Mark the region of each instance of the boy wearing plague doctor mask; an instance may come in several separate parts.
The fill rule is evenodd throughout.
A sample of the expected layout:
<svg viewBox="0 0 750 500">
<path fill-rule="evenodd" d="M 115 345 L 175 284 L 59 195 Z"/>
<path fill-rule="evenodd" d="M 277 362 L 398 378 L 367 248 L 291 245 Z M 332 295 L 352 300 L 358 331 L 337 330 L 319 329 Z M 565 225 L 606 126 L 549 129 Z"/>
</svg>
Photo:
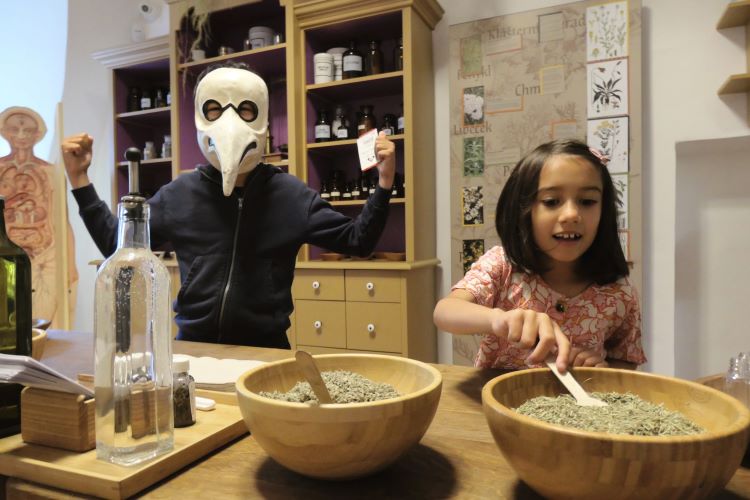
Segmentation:
<svg viewBox="0 0 750 500">
<path fill-rule="evenodd" d="M 173 307 L 179 329 L 177 339 L 196 341 L 281 348 L 290 348 L 285 332 L 290 325 L 289 316 L 293 309 L 291 292 L 296 256 L 302 244 L 309 243 L 341 253 L 365 256 L 372 252 L 385 226 L 395 169 L 395 145 L 382 134 L 375 143 L 378 157 L 379 185 L 355 220 L 337 212 L 314 191 L 297 178 L 260 162 L 267 132 L 268 112 L 268 92 L 265 82 L 244 65 L 231 63 L 220 67 L 210 66 L 199 76 L 195 91 L 195 118 L 199 147 L 209 162 L 163 186 L 148 202 L 151 208 L 151 240 L 154 247 L 170 242 L 177 255 L 182 285 Z M 84 223 L 100 251 L 107 256 L 115 251 L 118 220 L 100 199 L 86 174 L 91 162 L 93 138 L 86 133 L 65 138 L 61 147 L 68 177 Z"/>
</svg>

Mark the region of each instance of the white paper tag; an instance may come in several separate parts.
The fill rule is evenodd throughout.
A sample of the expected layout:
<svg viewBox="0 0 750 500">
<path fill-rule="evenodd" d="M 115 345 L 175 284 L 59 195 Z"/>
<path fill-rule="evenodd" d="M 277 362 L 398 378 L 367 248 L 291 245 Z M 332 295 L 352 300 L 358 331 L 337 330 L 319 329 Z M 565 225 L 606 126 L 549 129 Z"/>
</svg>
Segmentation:
<svg viewBox="0 0 750 500">
<path fill-rule="evenodd" d="M 373 129 L 358 137 L 357 144 L 360 162 L 361 170 L 364 171 L 368 170 L 374 167 L 378 164 L 375 148 L 375 144 L 378 134 L 377 129 Z"/>
</svg>

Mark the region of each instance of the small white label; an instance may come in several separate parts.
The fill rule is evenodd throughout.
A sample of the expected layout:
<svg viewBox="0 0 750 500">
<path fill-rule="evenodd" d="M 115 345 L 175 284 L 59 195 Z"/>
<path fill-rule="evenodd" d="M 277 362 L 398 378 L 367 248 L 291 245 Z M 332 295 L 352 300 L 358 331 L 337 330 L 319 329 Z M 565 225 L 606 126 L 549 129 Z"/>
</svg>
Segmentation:
<svg viewBox="0 0 750 500">
<path fill-rule="evenodd" d="M 366 171 L 378 164 L 375 148 L 375 143 L 378 136 L 378 133 L 376 129 L 371 129 L 371 130 L 361 135 L 357 140 L 358 153 L 359 155 L 361 170 Z"/>
<path fill-rule="evenodd" d="M 320 195 L 322 199 L 326 199 L 326 200 L 330 198 L 330 194 L 328 192 L 324 192 L 320 194 Z"/>
<path fill-rule="evenodd" d="M 397 122 L 397 126 L 398 130 L 404 130 L 404 117 L 402 116 L 398 118 Z"/>
<path fill-rule="evenodd" d="M 331 135 L 331 130 L 330 125 L 315 125 L 315 139 L 330 139 Z"/>
<path fill-rule="evenodd" d="M 360 191 L 357 189 L 356 189 L 352 191 L 351 196 L 354 197 L 359 197 L 360 195 Z"/>
<path fill-rule="evenodd" d="M 332 191 L 331 193 L 331 197 L 340 197 L 341 195 L 340 191 Z"/>
<path fill-rule="evenodd" d="M 343 64 L 342 64 L 344 72 L 351 71 L 362 71 L 362 57 L 357 55 L 348 55 L 343 57 Z"/>
<path fill-rule="evenodd" d="M 386 136 L 395 134 L 393 128 L 389 127 L 387 127 L 382 129 Z"/>
<path fill-rule="evenodd" d="M 143 109 L 147 109 L 151 108 L 151 98 L 149 97 L 142 97 L 141 100 L 141 108 Z"/>
<path fill-rule="evenodd" d="M 352 198 L 352 193 L 350 192 L 344 192 L 343 194 L 343 198 L 348 199 Z"/>
<path fill-rule="evenodd" d="M 348 130 L 344 127 L 339 127 L 337 131 L 337 137 L 341 139 L 345 139 L 348 138 Z"/>
</svg>

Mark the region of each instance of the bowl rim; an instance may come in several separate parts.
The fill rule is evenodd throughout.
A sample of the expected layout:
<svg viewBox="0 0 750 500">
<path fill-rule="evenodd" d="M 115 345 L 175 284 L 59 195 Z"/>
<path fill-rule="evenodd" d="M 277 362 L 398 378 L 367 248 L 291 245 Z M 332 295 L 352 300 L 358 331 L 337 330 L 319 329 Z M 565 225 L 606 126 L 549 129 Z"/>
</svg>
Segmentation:
<svg viewBox="0 0 750 500">
<path fill-rule="evenodd" d="M 44 338 L 48 335 L 47 334 L 46 330 L 39 328 L 32 328 L 32 341 L 34 338 Z M 35 336 L 34 334 L 36 334 L 36 337 Z"/>
<path fill-rule="evenodd" d="M 685 444 L 728 437 L 750 428 L 750 409 L 734 398 L 714 388 L 688 380 L 656 374 L 624 369 L 587 367 L 576 367 L 575 370 L 579 372 L 615 371 L 636 374 L 636 377 L 649 377 L 664 380 L 676 380 L 694 387 L 694 389 L 712 391 L 735 407 L 740 415 L 736 422 L 717 431 L 708 431 L 699 434 L 679 436 L 640 436 L 625 434 L 614 434 L 603 432 L 582 430 L 555 424 L 548 423 L 539 419 L 521 414 L 501 403 L 492 397 L 492 390 L 499 383 L 507 379 L 520 376 L 527 372 L 546 372 L 549 368 L 539 368 L 520 370 L 507 373 L 494 378 L 487 382 L 482 389 L 482 400 L 483 406 L 497 412 L 510 419 L 536 429 L 548 432 L 554 432 L 569 436 L 587 440 L 605 441 L 629 443 L 678 444 Z"/>
<path fill-rule="evenodd" d="M 316 359 L 325 358 L 347 358 L 360 357 L 369 359 L 373 358 L 394 359 L 418 366 L 426 370 L 433 375 L 433 380 L 425 387 L 417 391 L 397 397 L 368 402 L 336 403 L 312 405 L 308 403 L 290 402 L 274 399 L 262 396 L 245 388 L 244 381 L 255 373 L 276 365 L 296 363 L 296 359 L 292 357 L 264 363 L 245 372 L 239 376 L 235 384 L 237 395 L 241 395 L 251 400 L 280 407 L 293 408 L 315 408 L 319 411 L 342 409 L 369 408 L 390 405 L 413 399 L 432 392 L 442 385 L 442 375 L 439 370 L 429 364 L 409 358 L 377 354 L 359 353 L 343 353 L 339 354 L 317 354 L 312 356 Z"/>
</svg>

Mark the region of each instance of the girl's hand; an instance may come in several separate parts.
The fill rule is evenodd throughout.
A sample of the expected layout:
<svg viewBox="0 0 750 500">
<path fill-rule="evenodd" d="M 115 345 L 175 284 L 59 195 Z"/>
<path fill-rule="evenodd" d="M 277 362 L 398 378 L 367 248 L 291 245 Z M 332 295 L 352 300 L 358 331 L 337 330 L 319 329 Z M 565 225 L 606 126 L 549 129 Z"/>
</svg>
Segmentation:
<svg viewBox="0 0 750 500">
<path fill-rule="evenodd" d="M 572 366 L 595 367 L 609 367 L 609 364 L 606 360 L 606 351 L 593 349 L 587 350 L 575 347 L 570 349 L 570 363 Z"/>
<path fill-rule="evenodd" d="M 520 347 L 533 350 L 526 360 L 527 364 L 542 364 L 549 354 L 556 352 L 556 364 L 561 373 L 565 373 L 567 369 L 570 351 L 570 343 L 556 322 L 545 313 L 536 312 L 531 310 L 515 309 L 508 311 L 504 311 L 494 308 L 495 314 L 492 321 L 492 333 L 498 336 L 506 337 L 509 342 Z"/>
</svg>

